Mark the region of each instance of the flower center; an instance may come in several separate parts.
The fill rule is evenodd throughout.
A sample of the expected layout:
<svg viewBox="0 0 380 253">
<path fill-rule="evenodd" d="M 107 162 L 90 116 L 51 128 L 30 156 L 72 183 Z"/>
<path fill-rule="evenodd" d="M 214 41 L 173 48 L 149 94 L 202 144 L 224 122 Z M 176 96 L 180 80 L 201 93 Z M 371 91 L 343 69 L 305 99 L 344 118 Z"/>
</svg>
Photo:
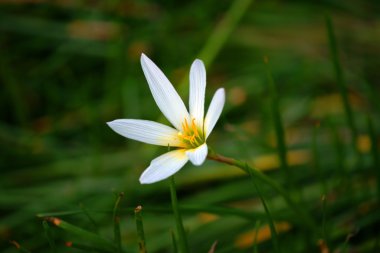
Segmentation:
<svg viewBox="0 0 380 253">
<path fill-rule="evenodd" d="M 194 117 L 189 125 L 189 123 L 186 118 L 182 124 L 182 129 L 183 131 L 178 133 L 178 136 L 183 139 L 182 140 L 188 147 L 195 148 L 203 144 L 205 140 L 204 139 L 203 130 L 199 129 L 198 128 L 195 122 L 195 118 Z"/>
</svg>

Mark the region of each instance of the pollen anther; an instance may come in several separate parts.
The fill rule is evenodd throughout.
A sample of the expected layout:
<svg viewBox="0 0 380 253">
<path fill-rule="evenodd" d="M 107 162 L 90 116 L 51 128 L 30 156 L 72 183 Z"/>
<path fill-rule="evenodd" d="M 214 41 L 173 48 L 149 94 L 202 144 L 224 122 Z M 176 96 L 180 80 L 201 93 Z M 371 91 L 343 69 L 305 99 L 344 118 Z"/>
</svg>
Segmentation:
<svg viewBox="0 0 380 253">
<path fill-rule="evenodd" d="M 187 119 L 184 119 L 183 123 L 182 124 L 182 129 L 183 131 L 178 133 L 178 134 L 189 147 L 197 147 L 204 143 L 203 136 L 198 129 L 197 124 L 196 126 L 195 118 L 192 118 L 190 125 Z"/>
</svg>

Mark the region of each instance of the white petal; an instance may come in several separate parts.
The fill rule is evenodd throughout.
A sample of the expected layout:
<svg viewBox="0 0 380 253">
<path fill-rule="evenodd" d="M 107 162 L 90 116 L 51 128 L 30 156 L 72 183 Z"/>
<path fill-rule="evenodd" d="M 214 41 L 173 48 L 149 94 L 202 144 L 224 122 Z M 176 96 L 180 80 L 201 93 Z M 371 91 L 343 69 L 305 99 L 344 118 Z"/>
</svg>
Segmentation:
<svg viewBox="0 0 380 253">
<path fill-rule="evenodd" d="M 211 102 L 207 113 L 205 119 L 204 126 L 204 130 L 207 138 L 213 129 L 216 123 L 220 116 L 224 106 L 225 100 L 225 92 L 223 88 L 219 88 L 215 93 Z"/>
<path fill-rule="evenodd" d="M 164 115 L 174 127 L 181 131 L 182 129 L 182 123 L 185 119 L 189 121 L 189 114 L 183 102 L 178 94 L 170 82 L 160 69 L 146 56 L 143 53 L 141 56 L 141 63 L 143 70 L 145 76 L 149 85 L 152 94 L 155 100 L 157 105 L 161 111 Z"/>
<path fill-rule="evenodd" d="M 205 94 L 206 82 L 206 72 L 205 67 L 202 61 L 197 59 L 193 63 L 191 67 L 190 74 L 190 87 L 189 108 L 191 117 L 194 118 L 196 123 L 199 128 L 203 129 L 204 109 Z"/>
<path fill-rule="evenodd" d="M 208 152 L 208 148 L 206 143 L 205 143 L 200 146 L 194 149 L 193 149 L 186 151 L 186 154 L 191 162 L 195 165 L 198 166 L 202 164 L 205 160 L 207 156 Z"/>
<path fill-rule="evenodd" d="M 124 119 L 119 119 L 107 123 L 115 132 L 125 137 L 150 144 L 165 146 L 178 147 L 183 147 L 184 145 L 178 137 L 178 131 L 168 126 L 155 122 L 146 120 Z"/>
<path fill-rule="evenodd" d="M 182 150 L 177 150 L 166 153 L 156 158 L 152 161 L 150 165 L 143 173 L 140 177 L 140 184 L 148 184 L 163 180 L 174 174 L 178 171 L 187 163 L 188 159 L 183 148 Z"/>
</svg>

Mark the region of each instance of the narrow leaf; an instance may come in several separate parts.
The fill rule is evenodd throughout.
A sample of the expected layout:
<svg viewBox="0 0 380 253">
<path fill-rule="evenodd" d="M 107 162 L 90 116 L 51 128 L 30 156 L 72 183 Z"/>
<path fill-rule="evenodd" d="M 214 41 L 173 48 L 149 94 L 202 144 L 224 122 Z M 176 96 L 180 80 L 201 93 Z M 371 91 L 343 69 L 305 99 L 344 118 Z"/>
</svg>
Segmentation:
<svg viewBox="0 0 380 253">
<path fill-rule="evenodd" d="M 345 112 L 347 123 L 351 131 L 351 136 L 352 140 L 351 141 L 353 149 L 356 153 L 358 165 L 362 164 L 362 158 L 357 145 L 356 146 L 357 135 L 358 137 L 356 125 L 354 119 L 352 109 L 349 102 L 348 93 L 341 66 L 339 58 L 338 45 L 336 41 L 334 29 L 332 20 L 330 16 L 326 14 L 325 17 L 326 26 L 329 45 L 330 49 L 331 57 L 334 67 L 337 83 L 342 100 Z"/>
<path fill-rule="evenodd" d="M 319 122 L 314 126 L 313 130 L 312 141 L 312 145 L 311 147 L 313 155 L 313 166 L 315 170 L 316 174 L 316 179 L 317 177 L 321 184 L 321 190 L 322 194 L 326 194 L 327 190 L 327 185 L 322 173 L 319 160 L 318 145 L 317 141 L 318 137 Z"/>
<path fill-rule="evenodd" d="M 79 249 L 86 252 L 94 252 L 105 253 L 109 253 L 110 251 L 98 248 L 93 245 L 88 245 L 80 243 L 69 241 L 65 243 L 66 247 Z"/>
<path fill-rule="evenodd" d="M 181 253 L 188 253 L 189 249 L 186 235 L 183 224 L 179 206 L 178 203 L 176 189 L 174 178 L 174 176 L 172 176 L 169 181 L 170 181 L 170 189 L 172 205 L 178 235 L 178 239 L 179 249 Z"/>
<path fill-rule="evenodd" d="M 121 192 L 120 192 L 117 197 L 115 203 L 113 211 L 114 232 L 114 240 L 116 247 L 116 253 L 120 253 L 122 252 L 121 241 L 120 221 L 119 212 L 119 208 L 120 202 L 125 193 Z"/>
<path fill-rule="evenodd" d="M 207 252 L 210 253 L 214 253 L 215 252 L 218 241 L 215 241 L 212 245 L 209 251 Z"/>
<path fill-rule="evenodd" d="M 25 253 L 31 253 L 29 250 L 25 248 L 16 241 L 12 240 L 11 239 L 10 243 L 15 246 L 18 251 Z"/>
<path fill-rule="evenodd" d="M 367 120 L 368 129 L 371 141 L 371 151 L 373 167 L 375 171 L 377 179 L 377 195 L 379 202 L 380 200 L 380 166 L 379 153 L 377 143 L 377 139 L 375 129 L 373 125 L 373 123 L 370 117 L 368 117 Z"/>
<path fill-rule="evenodd" d="M 247 165 L 246 164 L 246 168 L 249 173 L 252 182 L 255 187 L 258 194 L 260 198 L 266 213 L 268 218 L 268 221 L 271 233 L 271 240 L 273 245 L 274 251 L 275 252 L 280 252 L 280 250 L 278 244 L 278 238 L 276 230 L 273 219 L 270 212 L 263 195 L 262 195 L 261 191 L 255 181 L 254 175 L 252 174 L 252 170 L 249 169 Z"/>
<path fill-rule="evenodd" d="M 98 226 L 95 221 L 90 214 L 86 207 L 82 204 L 80 204 L 80 207 L 83 212 L 83 213 L 88 219 L 90 221 L 94 228 L 95 233 L 98 234 Z"/>
<path fill-rule="evenodd" d="M 139 252 L 141 253 L 145 253 L 147 252 L 146 248 L 145 239 L 145 235 L 143 227 L 142 214 L 141 215 L 142 207 L 143 206 L 137 206 L 135 209 L 135 217 L 136 225 L 138 240 Z"/>
<path fill-rule="evenodd" d="M 115 252 L 116 250 L 115 246 L 109 241 L 98 235 L 71 224 L 65 221 L 55 217 L 47 217 L 46 220 L 51 223 L 60 228 L 66 231 L 71 235 L 80 237 L 85 241 L 86 241 L 91 244 L 100 249 L 109 252 Z"/>
<path fill-rule="evenodd" d="M 322 238 L 324 247 L 328 248 L 327 243 L 328 243 L 328 239 L 326 225 L 327 206 L 327 202 L 326 197 L 327 196 L 323 195 L 321 201 L 322 199 Z"/>
<path fill-rule="evenodd" d="M 173 230 L 169 231 L 171 232 L 171 237 L 173 245 L 173 251 L 174 253 L 178 253 L 179 252 L 178 250 L 177 239 Z"/>
<path fill-rule="evenodd" d="M 52 236 L 50 227 L 47 221 L 46 220 L 42 220 L 44 221 L 42 222 L 46 237 L 47 237 L 48 242 L 51 249 L 51 252 L 56 252 L 56 247 L 54 239 Z"/>
<path fill-rule="evenodd" d="M 312 232 L 317 232 L 317 227 L 313 219 L 309 213 L 305 210 L 306 209 L 295 201 L 282 186 L 259 170 L 253 167 L 249 166 L 245 163 L 236 159 L 231 158 L 227 157 L 214 153 L 210 153 L 208 156 L 208 160 L 209 159 L 237 167 L 241 169 L 248 174 L 252 173 L 254 177 L 271 186 L 276 192 L 282 196 L 289 206 L 295 213 L 297 215 L 298 223 L 302 223 L 302 224 L 307 226 Z"/>
<path fill-rule="evenodd" d="M 258 253 L 258 236 L 261 223 L 261 221 L 259 220 L 257 220 L 255 226 L 255 230 L 256 232 L 254 237 L 253 244 L 254 248 L 253 249 L 253 253 Z"/>
<path fill-rule="evenodd" d="M 281 169 L 284 171 L 288 185 L 288 186 L 293 187 L 293 183 L 291 171 L 288 165 L 287 158 L 287 149 L 285 141 L 285 133 L 281 116 L 280 112 L 279 97 L 277 91 L 269 65 L 269 61 L 268 57 L 264 57 L 264 61 L 266 69 L 269 88 L 271 96 L 271 105 L 273 121 L 275 131 L 276 135 L 278 155 L 279 155 Z"/>
</svg>

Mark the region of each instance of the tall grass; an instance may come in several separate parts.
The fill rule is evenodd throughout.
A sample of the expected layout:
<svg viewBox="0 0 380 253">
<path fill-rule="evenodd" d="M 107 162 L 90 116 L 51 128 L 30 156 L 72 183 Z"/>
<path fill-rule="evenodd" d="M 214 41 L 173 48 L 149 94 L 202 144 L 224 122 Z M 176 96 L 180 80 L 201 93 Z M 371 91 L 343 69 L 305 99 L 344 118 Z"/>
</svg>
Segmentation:
<svg viewBox="0 0 380 253">
<path fill-rule="evenodd" d="M 234 1 L 203 1 L 177 2 L 118 1 L 91 3 L 85 1 L 53 2 L 7 1 L 0 3 L 0 107 L 0 167 L 0 251 L 5 253 L 22 252 L 246 252 L 379 252 L 380 248 L 378 227 L 379 221 L 380 178 L 378 146 L 379 111 L 377 98 L 379 93 L 377 72 L 379 45 L 374 28 L 379 20 L 375 4 L 358 1 L 309 3 L 238 0 Z M 165 150 L 123 139 L 107 128 L 105 122 L 118 118 L 164 119 L 154 103 L 140 67 L 139 56 L 143 51 L 159 65 L 186 100 L 189 65 L 198 56 L 207 66 L 207 95 L 220 86 L 226 87 L 227 100 L 224 112 L 207 144 L 223 156 L 211 153 L 210 158 L 220 162 L 208 161 L 201 167 L 187 166 L 175 175 L 176 184 L 165 181 L 150 185 L 140 185 L 137 178 L 155 156 Z M 262 62 L 263 51 L 270 61 L 270 66 Z"/>
</svg>

